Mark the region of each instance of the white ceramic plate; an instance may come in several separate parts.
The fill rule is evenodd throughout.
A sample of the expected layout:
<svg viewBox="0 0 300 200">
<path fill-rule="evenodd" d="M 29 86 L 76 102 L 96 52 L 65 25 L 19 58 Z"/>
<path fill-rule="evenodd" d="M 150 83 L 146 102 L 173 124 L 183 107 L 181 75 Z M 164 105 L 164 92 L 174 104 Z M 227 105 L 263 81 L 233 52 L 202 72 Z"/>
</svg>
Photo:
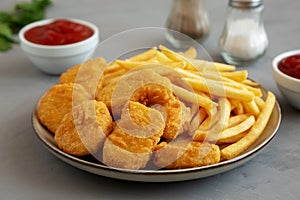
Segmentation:
<svg viewBox="0 0 300 200">
<path fill-rule="evenodd" d="M 54 135 L 45 127 L 39 121 L 36 108 L 34 108 L 32 119 L 33 127 L 37 136 L 49 151 L 65 162 L 78 168 L 95 174 L 118 179 L 138 181 L 149 182 L 166 182 L 188 180 L 206 177 L 228 171 L 245 163 L 261 152 L 269 143 L 275 135 L 279 127 L 281 120 L 281 112 L 279 104 L 276 101 L 276 104 L 266 128 L 257 141 L 245 152 L 241 155 L 233 159 L 221 162 L 217 164 L 206 166 L 193 168 L 173 170 L 166 170 L 162 169 L 158 170 L 132 170 L 120 169 L 107 166 L 87 157 L 85 158 L 80 158 L 67 154 L 58 148 L 54 141 Z M 262 88 L 263 92 L 266 93 L 266 89 Z"/>
</svg>

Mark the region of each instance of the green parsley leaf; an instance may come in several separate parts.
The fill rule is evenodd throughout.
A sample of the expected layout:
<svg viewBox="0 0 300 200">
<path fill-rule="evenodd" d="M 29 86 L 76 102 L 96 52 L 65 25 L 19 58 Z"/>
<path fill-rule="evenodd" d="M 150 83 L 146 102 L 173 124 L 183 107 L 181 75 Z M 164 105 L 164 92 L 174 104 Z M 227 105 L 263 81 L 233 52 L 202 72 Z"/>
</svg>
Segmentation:
<svg viewBox="0 0 300 200">
<path fill-rule="evenodd" d="M 12 44 L 17 43 L 13 38 L 13 34 L 17 34 L 21 28 L 30 23 L 36 21 L 43 19 L 45 16 L 45 12 L 46 8 L 50 6 L 52 4 L 51 0 L 33 0 L 30 2 L 22 2 L 16 3 L 12 11 L 4 11 L 0 12 L 0 51 L 5 51 L 9 50 L 12 46 Z"/>
</svg>

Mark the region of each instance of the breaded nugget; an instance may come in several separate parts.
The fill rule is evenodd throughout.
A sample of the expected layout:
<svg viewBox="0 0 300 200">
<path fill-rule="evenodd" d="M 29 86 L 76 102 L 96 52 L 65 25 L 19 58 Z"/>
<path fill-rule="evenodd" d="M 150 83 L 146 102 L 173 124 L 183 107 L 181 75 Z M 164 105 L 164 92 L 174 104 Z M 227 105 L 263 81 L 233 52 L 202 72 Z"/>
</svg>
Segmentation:
<svg viewBox="0 0 300 200">
<path fill-rule="evenodd" d="M 175 169 L 190 168 L 197 167 L 214 164 L 220 162 L 220 151 L 219 146 L 213 144 L 207 143 L 203 143 L 192 141 L 194 142 L 187 142 L 169 143 L 163 142 L 156 147 L 155 155 L 155 159 L 154 163 L 159 167 L 169 169 Z"/>
<path fill-rule="evenodd" d="M 121 110 L 128 101 L 132 101 L 139 102 L 149 107 L 153 106 L 162 113 L 165 118 L 166 124 L 163 137 L 168 141 L 170 141 L 174 139 L 185 130 L 184 128 L 189 120 L 186 116 L 190 116 L 190 114 L 186 114 L 191 110 L 188 109 L 175 97 L 171 88 L 171 84 L 169 79 L 150 69 L 141 69 L 129 72 L 120 79 L 118 83 L 109 84 L 102 88 L 102 89 L 95 98 L 104 102 L 108 107 L 114 119 L 118 119 L 121 114 Z"/>
<path fill-rule="evenodd" d="M 106 105 L 111 112 L 111 103 L 113 92 L 115 88 L 115 84 L 108 84 L 106 85 L 100 89 L 98 91 L 96 94 L 96 100 L 101 101 L 106 104 Z M 124 106 L 124 105 L 125 104 L 121 105 Z"/>
<path fill-rule="evenodd" d="M 73 108 L 73 110 L 65 116 L 61 124 L 56 131 L 54 139 L 59 148 L 65 152 L 77 156 L 82 156 L 90 154 L 95 154 L 99 149 L 103 143 L 107 135 L 111 132 L 112 128 L 112 119 L 108 110 L 105 104 L 101 102 L 94 100 L 84 101 L 79 105 Z"/>
<path fill-rule="evenodd" d="M 150 159 L 152 153 L 154 148 L 159 141 L 163 133 L 164 126 L 165 126 L 163 118 L 160 112 L 154 109 L 149 108 L 137 102 L 130 101 L 127 106 L 123 109 L 121 118 L 116 124 L 112 132 L 105 141 L 103 149 L 103 161 L 106 165 L 114 167 L 129 169 L 140 169 L 145 167 Z"/>
<path fill-rule="evenodd" d="M 55 133 L 56 129 L 60 124 L 65 114 L 69 113 L 72 109 L 72 104 L 76 105 L 78 103 L 91 99 L 91 97 L 81 85 L 72 83 L 66 84 L 58 84 L 51 87 L 43 96 L 39 101 L 37 110 L 38 112 L 38 116 L 42 124 L 46 126 L 51 132 Z"/>
<path fill-rule="evenodd" d="M 99 57 L 99 58 L 90 59 L 69 69 L 65 72 L 59 77 L 60 83 L 76 83 L 80 84 L 85 88 L 88 93 L 95 97 L 96 92 L 102 87 L 102 74 L 105 69 L 107 65 L 105 59 Z"/>
</svg>

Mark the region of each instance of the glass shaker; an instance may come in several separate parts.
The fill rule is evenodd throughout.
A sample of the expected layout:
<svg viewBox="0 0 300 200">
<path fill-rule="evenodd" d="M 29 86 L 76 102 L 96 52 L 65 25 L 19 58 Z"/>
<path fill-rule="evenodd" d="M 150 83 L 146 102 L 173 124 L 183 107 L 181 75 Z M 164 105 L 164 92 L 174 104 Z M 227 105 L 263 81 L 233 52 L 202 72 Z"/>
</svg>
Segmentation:
<svg viewBox="0 0 300 200">
<path fill-rule="evenodd" d="M 177 48 L 190 46 L 190 40 L 196 40 L 197 42 L 201 42 L 205 39 L 209 32 L 209 22 L 207 13 L 204 7 L 204 0 L 173 0 L 172 5 L 171 12 L 170 12 L 166 22 L 166 28 L 171 29 L 167 31 L 166 36 L 169 41 Z"/>
<path fill-rule="evenodd" d="M 230 0 L 229 3 L 227 16 L 227 20 L 225 24 L 223 32 L 219 40 L 219 46 L 222 56 L 227 63 L 237 65 L 246 65 L 251 63 L 259 58 L 264 55 L 267 49 L 268 45 L 268 40 L 263 23 L 262 19 L 262 15 L 263 7 L 262 0 Z"/>
</svg>

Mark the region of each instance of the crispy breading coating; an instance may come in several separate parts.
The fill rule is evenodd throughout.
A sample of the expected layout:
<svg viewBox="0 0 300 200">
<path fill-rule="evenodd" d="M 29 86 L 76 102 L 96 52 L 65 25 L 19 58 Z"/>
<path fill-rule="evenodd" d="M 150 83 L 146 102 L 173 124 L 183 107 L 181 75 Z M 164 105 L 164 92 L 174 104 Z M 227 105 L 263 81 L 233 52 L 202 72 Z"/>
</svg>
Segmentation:
<svg viewBox="0 0 300 200">
<path fill-rule="evenodd" d="M 73 108 L 71 112 L 66 115 L 61 124 L 56 131 L 54 139 L 60 149 L 67 153 L 78 156 L 82 156 L 91 154 L 95 154 L 101 147 L 107 135 L 111 132 L 112 128 L 112 119 L 108 110 L 105 104 L 101 102 L 94 100 L 84 101 L 79 105 Z"/>
<path fill-rule="evenodd" d="M 80 84 L 69 83 L 67 84 L 58 84 L 51 87 L 43 96 L 40 100 L 38 104 L 38 108 L 37 109 L 39 118 L 42 124 L 46 126 L 51 132 L 55 133 L 56 129 L 60 124 L 65 114 L 69 113 L 72 109 L 72 105 L 75 105 L 84 101 L 91 99 L 91 97 Z"/>
<path fill-rule="evenodd" d="M 118 83 L 109 84 L 102 88 L 102 89 L 95 98 L 104 102 L 112 113 L 114 119 L 118 119 L 120 117 L 121 111 L 125 104 L 129 101 L 139 102 L 149 107 L 153 107 L 161 112 L 165 118 L 166 127 L 165 128 L 163 137 L 168 141 L 175 139 L 180 134 L 185 131 L 184 127 L 189 123 L 191 117 L 189 113 L 190 109 L 187 108 L 175 97 L 171 88 L 171 84 L 169 79 L 150 69 L 144 69 L 142 70 L 132 71 L 123 76 Z"/>
<path fill-rule="evenodd" d="M 130 101 L 127 106 L 123 109 L 121 118 L 116 124 L 112 132 L 105 141 L 103 149 L 103 161 L 106 165 L 114 167 L 129 169 L 137 169 L 144 168 L 147 164 L 153 151 L 153 150 L 159 141 L 161 136 L 162 136 L 165 125 L 163 118 L 160 112 L 154 109 L 149 108 L 137 102 Z"/>
<path fill-rule="evenodd" d="M 207 143 L 202 143 L 193 141 L 191 142 L 186 142 L 170 143 L 168 144 L 165 142 L 160 143 L 156 148 L 155 155 L 155 159 L 154 163 L 159 167 L 169 169 L 173 169 L 190 168 L 197 167 L 214 164 L 220 162 L 220 150 L 218 145 Z"/>
<path fill-rule="evenodd" d="M 111 112 L 111 103 L 113 92 L 115 88 L 115 84 L 108 84 L 106 85 L 98 90 L 98 91 L 95 98 L 97 99 L 95 100 L 101 101 L 106 104 L 106 105 Z M 121 105 L 124 106 L 124 105 L 125 104 Z"/>
<path fill-rule="evenodd" d="M 97 58 L 91 58 L 83 63 L 77 65 L 69 69 L 65 72 L 59 77 L 60 83 L 76 83 L 80 84 L 85 88 L 88 93 L 95 97 L 97 92 L 99 91 L 102 86 L 102 74 L 105 69 L 107 65 L 105 59 L 99 57 Z"/>
</svg>

